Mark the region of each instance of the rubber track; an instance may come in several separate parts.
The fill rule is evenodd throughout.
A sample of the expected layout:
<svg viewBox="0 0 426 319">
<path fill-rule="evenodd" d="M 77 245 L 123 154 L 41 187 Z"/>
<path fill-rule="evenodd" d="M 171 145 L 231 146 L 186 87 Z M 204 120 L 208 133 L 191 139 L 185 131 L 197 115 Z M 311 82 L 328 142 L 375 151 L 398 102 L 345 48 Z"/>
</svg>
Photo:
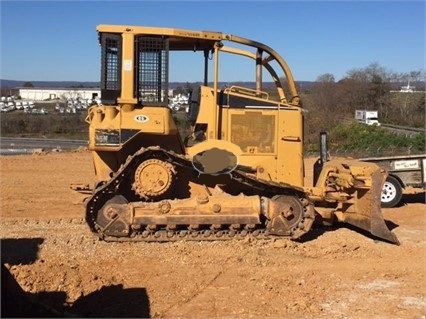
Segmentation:
<svg viewBox="0 0 426 319">
<path fill-rule="evenodd" d="M 86 221 L 91 231 L 102 239 L 108 241 L 165 241 L 188 240 L 216 240 L 239 239 L 250 237 L 258 239 L 267 239 L 271 237 L 265 229 L 256 229 L 252 231 L 247 229 L 233 230 L 221 230 L 217 231 L 213 230 L 205 231 L 190 230 L 182 231 L 163 230 L 152 232 L 142 231 L 138 233 L 133 233 L 132 237 L 122 237 L 104 236 L 96 223 L 97 213 L 107 201 L 117 195 L 120 195 L 119 190 L 122 181 L 132 169 L 147 159 L 156 158 L 170 163 L 175 166 L 195 171 L 191 161 L 187 159 L 184 155 L 178 154 L 156 147 L 150 147 L 141 149 L 133 155 L 129 156 L 126 161 L 112 177 L 108 182 L 96 188 L 92 196 L 86 200 Z M 230 173 L 233 180 L 258 191 L 261 196 L 289 195 L 298 197 L 308 205 L 313 205 L 307 202 L 305 194 L 302 188 L 297 188 L 291 185 L 255 179 L 237 168 Z M 303 232 L 303 227 L 302 222 L 295 228 Z"/>
</svg>

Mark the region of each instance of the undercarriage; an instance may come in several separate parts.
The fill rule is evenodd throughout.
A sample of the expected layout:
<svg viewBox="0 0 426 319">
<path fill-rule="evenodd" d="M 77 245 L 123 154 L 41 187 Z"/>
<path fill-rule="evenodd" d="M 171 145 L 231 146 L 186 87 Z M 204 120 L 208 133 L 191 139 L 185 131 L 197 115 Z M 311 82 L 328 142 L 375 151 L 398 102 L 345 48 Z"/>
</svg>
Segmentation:
<svg viewBox="0 0 426 319">
<path fill-rule="evenodd" d="M 284 184 L 257 180 L 237 168 L 229 173 L 215 176 L 207 174 L 203 176 L 185 156 L 166 151 L 157 147 L 152 147 L 141 150 L 129 158 L 119 171 L 106 183 L 97 187 L 86 203 L 86 219 L 92 231 L 106 241 L 141 241 L 206 240 L 222 240 L 234 238 L 243 238 L 248 236 L 264 239 L 275 235 L 297 239 L 310 230 L 315 217 L 313 204 L 308 200 L 303 190 Z"/>
</svg>

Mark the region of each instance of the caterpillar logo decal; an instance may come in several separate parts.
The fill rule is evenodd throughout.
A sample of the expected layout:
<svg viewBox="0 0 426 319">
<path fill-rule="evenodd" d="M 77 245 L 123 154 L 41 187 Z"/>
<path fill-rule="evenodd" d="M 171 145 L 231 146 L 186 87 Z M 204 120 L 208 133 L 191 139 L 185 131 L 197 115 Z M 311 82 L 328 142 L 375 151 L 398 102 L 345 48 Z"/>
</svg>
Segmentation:
<svg viewBox="0 0 426 319">
<path fill-rule="evenodd" d="M 134 118 L 135 121 L 139 123 L 144 123 L 149 121 L 149 117 L 145 115 L 136 115 Z"/>
</svg>

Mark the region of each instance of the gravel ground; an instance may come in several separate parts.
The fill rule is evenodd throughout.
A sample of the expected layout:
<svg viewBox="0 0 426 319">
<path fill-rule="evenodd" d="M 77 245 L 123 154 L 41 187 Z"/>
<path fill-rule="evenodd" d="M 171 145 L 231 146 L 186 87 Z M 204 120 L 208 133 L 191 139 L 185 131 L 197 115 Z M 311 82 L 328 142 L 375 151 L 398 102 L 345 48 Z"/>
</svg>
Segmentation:
<svg viewBox="0 0 426 319">
<path fill-rule="evenodd" d="M 43 154 L 0 157 L 1 188 L 1 243 L 2 261 L 30 299 L 40 302 L 60 316 L 99 317 L 213 318 L 426 318 L 426 239 L 426 206 L 423 195 L 404 196 L 404 203 L 399 207 L 383 210 L 383 215 L 402 244 L 398 246 L 378 241 L 362 232 L 343 226 L 332 228 L 316 228 L 300 241 L 296 242 L 285 239 L 271 240 L 235 240 L 222 242 L 124 243 L 105 243 L 92 235 L 84 221 L 83 195 L 70 190 L 69 185 L 76 182 L 91 183 L 93 179 L 92 163 L 88 151 Z M 313 159 L 307 159 L 307 167 L 312 164 Z"/>
</svg>

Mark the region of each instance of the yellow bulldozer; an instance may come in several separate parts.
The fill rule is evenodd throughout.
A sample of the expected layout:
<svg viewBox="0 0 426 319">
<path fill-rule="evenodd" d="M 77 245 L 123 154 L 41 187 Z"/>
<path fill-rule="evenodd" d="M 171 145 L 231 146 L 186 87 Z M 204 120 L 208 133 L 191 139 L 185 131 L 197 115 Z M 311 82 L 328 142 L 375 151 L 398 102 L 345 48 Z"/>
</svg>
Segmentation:
<svg viewBox="0 0 426 319">
<path fill-rule="evenodd" d="M 296 240 L 310 231 L 315 220 L 325 223 L 342 222 L 356 226 L 388 242 L 399 244 L 398 239 L 387 227 L 381 213 L 381 189 L 387 174 L 376 165 L 352 160 L 317 160 L 315 184 L 311 188 L 304 185 L 303 125 L 304 113 L 291 71 L 282 57 L 267 45 L 238 36 L 217 32 L 141 26 L 113 25 L 97 26 L 101 53 L 101 103 L 90 106 L 86 120 L 89 125 L 89 149 L 92 153 L 96 177 L 94 189 L 85 203 L 87 223 L 94 234 L 107 241 L 222 240 L 247 237 L 265 239 L 280 235 Z M 190 68 L 201 70 L 201 79 L 189 97 L 187 115 L 190 130 L 185 137 L 179 130 L 170 107 L 169 84 L 172 53 L 192 60 Z M 245 80 L 245 85 L 223 85 L 221 59 L 228 54 L 250 65 L 254 78 Z"/>
</svg>

